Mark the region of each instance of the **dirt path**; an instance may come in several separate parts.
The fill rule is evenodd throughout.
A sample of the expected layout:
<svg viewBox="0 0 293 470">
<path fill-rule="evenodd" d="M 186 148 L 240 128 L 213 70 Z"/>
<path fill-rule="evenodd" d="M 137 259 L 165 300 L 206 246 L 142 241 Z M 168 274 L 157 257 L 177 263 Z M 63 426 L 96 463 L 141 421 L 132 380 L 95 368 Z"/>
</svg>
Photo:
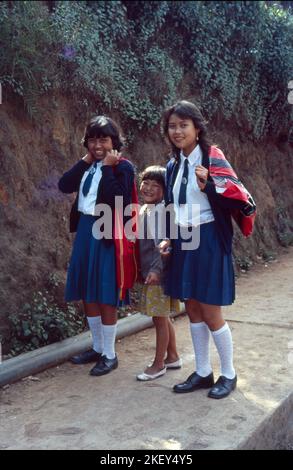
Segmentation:
<svg viewBox="0 0 293 470">
<path fill-rule="evenodd" d="M 293 249 L 274 262 L 256 267 L 252 272 L 242 275 L 237 284 L 237 300 L 233 306 L 226 308 L 226 315 L 232 329 L 235 347 L 235 362 L 239 379 L 238 389 L 226 399 L 219 401 L 208 399 L 204 390 L 181 396 L 171 392 L 172 385 L 186 378 L 195 368 L 187 318 L 183 316 L 175 320 L 178 345 L 184 364 L 182 370 L 169 372 L 162 378 L 152 382 L 142 383 L 136 381 L 135 376 L 150 360 L 154 351 L 154 330 L 150 329 L 118 341 L 117 350 L 120 364 L 118 369 L 107 376 L 96 378 L 88 376 L 89 366 L 75 366 L 68 363 L 1 389 L 0 427 L 0 448 L 5 449 L 214 449 L 235 448 L 292 390 L 293 376 Z M 215 349 L 212 345 L 212 359 L 216 377 L 219 372 Z"/>
</svg>

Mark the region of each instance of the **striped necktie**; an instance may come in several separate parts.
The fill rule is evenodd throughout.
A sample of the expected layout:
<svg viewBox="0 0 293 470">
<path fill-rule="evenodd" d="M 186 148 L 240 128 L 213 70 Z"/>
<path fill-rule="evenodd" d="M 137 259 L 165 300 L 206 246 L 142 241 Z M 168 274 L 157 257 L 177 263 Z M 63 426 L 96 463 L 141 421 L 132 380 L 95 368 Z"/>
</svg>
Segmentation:
<svg viewBox="0 0 293 470">
<path fill-rule="evenodd" d="M 186 193 L 188 178 L 188 163 L 189 163 L 187 158 L 185 158 L 184 163 L 184 169 L 182 177 L 181 182 L 178 200 L 178 204 L 186 204 Z"/>
<path fill-rule="evenodd" d="M 97 163 L 96 161 L 90 170 L 85 180 L 83 185 L 82 192 L 84 196 L 87 196 L 88 193 L 92 182 L 92 180 L 97 168 Z"/>
</svg>

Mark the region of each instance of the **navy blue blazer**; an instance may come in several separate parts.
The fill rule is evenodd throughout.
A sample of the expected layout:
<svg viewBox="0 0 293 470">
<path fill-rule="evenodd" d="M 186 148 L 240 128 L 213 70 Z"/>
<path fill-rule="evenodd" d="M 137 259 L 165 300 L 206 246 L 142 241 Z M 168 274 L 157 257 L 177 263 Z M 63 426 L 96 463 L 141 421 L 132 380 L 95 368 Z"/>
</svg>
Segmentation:
<svg viewBox="0 0 293 470">
<path fill-rule="evenodd" d="M 222 246 L 225 252 L 231 253 L 232 249 L 233 228 L 231 214 L 231 209 L 242 209 L 247 204 L 241 201 L 226 198 L 216 192 L 215 186 L 210 175 L 209 174 L 207 183 L 203 192 L 207 195 L 215 221 L 216 226 Z M 180 165 L 177 159 L 174 157 L 167 163 L 165 201 L 166 205 L 174 203 L 173 196 L 173 188 Z M 209 159 L 208 155 L 203 154 L 203 158 L 202 165 L 209 170 Z"/>
<path fill-rule="evenodd" d="M 96 204 L 101 203 L 109 204 L 113 210 L 115 203 L 115 196 L 123 196 L 123 206 L 125 207 L 132 202 L 131 201 L 132 190 L 134 179 L 134 170 L 133 166 L 129 161 L 124 159 L 117 166 L 113 167 L 106 165 L 101 167 L 102 175 L 97 193 Z M 91 165 L 80 159 L 69 171 L 63 174 L 63 175 L 59 181 L 58 186 L 61 191 L 68 194 L 70 193 L 77 192 L 76 198 L 72 206 L 70 214 L 70 232 L 75 232 L 77 229 L 80 213 L 78 210 L 78 201 L 80 184 L 84 173 Z"/>
</svg>

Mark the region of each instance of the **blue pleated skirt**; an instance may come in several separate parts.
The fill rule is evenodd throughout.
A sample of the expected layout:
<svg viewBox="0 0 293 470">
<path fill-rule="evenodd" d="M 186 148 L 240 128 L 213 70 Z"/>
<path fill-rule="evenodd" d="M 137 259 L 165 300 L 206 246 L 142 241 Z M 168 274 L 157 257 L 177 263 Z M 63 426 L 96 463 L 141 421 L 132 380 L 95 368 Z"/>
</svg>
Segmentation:
<svg viewBox="0 0 293 470">
<path fill-rule="evenodd" d="M 166 275 L 164 288 L 165 294 L 183 301 L 189 299 L 194 299 L 202 303 L 221 306 L 230 305 L 235 301 L 235 282 L 234 271 L 232 261 L 232 254 L 227 254 L 223 249 L 216 229 L 215 222 L 200 225 L 200 242 L 198 248 L 193 250 L 182 250 L 182 242 L 187 242 L 180 237 L 172 242 L 173 250 Z"/>
<path fill-rule="evenodd" d="M 65 301 L 72 301 L 83 300 L 88 303 L 101 303 L 115 306 L 119 306 L 119 287 L 117 289 L 115 259 L 115 249 L 114 244 L 103 239 L 96 239 L 92 234 L 92 229 L 97 217 L 82 214 L 80 218 L 68 270 L 65 297 Z"/>
</svg>

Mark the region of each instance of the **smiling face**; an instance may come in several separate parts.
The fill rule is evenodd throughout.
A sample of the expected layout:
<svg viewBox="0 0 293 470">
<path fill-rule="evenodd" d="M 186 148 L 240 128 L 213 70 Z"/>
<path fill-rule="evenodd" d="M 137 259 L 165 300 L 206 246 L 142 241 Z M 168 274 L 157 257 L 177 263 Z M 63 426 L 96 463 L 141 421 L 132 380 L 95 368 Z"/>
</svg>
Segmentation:
<svg viewBox="0 0 293 470">
<path fill-rule="evenodd" d="M 113 145 L 112 140 L 110 136 L 102 136 L 94 138 L 89 138 L 87 143 L 89 152 L 93 158 L 95 160 L 99 160 L 97 161 L 103 160 L 106 156 L 107 152 L 113 150 Z"/>
<path fill-rule="evenodd" d="M 199 129 L 195 128 L 194 124 L 192 120 L 188 118 L 182 118 L 175 114 L 172 114 L 169 119 L 168 126 L 168 136 L 171 143 L 181 150 L 182 150 L 185 156 L 188 156 L 194 149 L 198 143 L 198 139 Z"/>
<path fill-rule="evenodd" d="M 164 194 L 163 188 L 156 180 L 146 179 L 144 180 L 143 180 L 140 186 L 140 189 L 143 200 L 145 204 L 157 204 L 157 203 L 162 201 L 163 197 L 163 192 Z"/>
</svg>

